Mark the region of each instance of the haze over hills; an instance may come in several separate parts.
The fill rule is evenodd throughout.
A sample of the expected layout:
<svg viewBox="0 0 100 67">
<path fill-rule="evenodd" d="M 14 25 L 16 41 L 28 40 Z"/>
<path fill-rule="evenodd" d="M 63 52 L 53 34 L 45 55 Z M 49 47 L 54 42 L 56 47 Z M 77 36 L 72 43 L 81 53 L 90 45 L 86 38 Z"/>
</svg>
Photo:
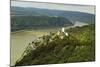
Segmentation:
<svg viewBox="0 0 100 67">
<path fill-rule="evenodd" d="M 28 7 L 18 7 L 12 6 L 11 9 L 11 15 L 13 16 L 17 15 L 15 16 L 28 16 L 26 15 L 30 16 L 28 15 L 37 16 L 45 15 L 48 16 L 56 16 L 65 17 L 69 19 L 70 21 L 75 22 L 77 21 L 89 23 L 90 24 L 95 22 L 95 15 L 93 14 L 86 13 L 82 12 L 72 11 L 67 11 L 59 10 L 45 9 L 36 8 Z"/>
</svg>

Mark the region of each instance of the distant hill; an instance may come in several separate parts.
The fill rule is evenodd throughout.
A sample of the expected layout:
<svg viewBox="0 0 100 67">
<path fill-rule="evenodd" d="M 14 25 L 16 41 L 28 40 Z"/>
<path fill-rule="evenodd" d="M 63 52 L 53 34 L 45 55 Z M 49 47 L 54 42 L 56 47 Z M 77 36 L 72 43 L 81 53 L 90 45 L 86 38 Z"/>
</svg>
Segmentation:
<svg viewBox="0 0 100 67">
<path fill-rule="evenodd" d="M 50 28 L 63 27 L 68 26 L 72 26 L 73 24 L 71 21 L 66 18 L 62 17 L 58 17 L 44 16 L 25 16 L 21 15 L 23 16 L 11 16 L 11 28 L 12 26 L 11 31 L 21 30 L 26 29 L 37 29 Z"/>
<path fill-rule="evenodd" d="M 74 23 L 76 21 L 85 22 L 90 24 L 93 23 L 91 24 L 95 23 L 95 16 L 96 15 L 87 13 L 72 11 L 66 11 L 58 10 L 46 9 L 32 8 L 28 8 L 24 7 L 26 8 L 22 7 L 11 7 L 11 15 L 14 16 L 18 15 L 16 16 L 21 15 L 41 15 L 45 16 L 43 15 L 50 16 L 56 16 L 65 17 Z"/>
</svg>

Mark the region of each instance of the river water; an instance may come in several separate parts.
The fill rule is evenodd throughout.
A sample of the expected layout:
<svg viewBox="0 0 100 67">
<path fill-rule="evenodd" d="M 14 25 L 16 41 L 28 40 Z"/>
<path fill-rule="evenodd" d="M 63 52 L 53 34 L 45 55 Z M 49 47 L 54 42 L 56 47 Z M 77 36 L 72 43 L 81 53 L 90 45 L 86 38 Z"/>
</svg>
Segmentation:
<svg viewBox="0 0 100 67">
<path fill-rule="evenodd" d="M 28 45 L 30 43 L 39 37 L 41 37 L 41 36 L 49 34 L 50 30 L 51 32 L 56 30 L 54 29 L 46 29 L 42 30 L 26 30 L 14 32 L 11 33 L 11 65 L 12 67 L 15 63 L 21 56 L 25 49 Z"/>
</svg>

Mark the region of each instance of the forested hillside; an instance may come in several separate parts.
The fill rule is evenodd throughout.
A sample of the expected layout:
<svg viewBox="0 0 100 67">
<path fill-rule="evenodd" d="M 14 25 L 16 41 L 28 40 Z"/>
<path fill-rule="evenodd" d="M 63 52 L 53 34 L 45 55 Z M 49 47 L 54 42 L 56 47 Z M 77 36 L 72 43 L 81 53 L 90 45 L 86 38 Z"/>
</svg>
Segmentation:
<svg viewBox="0 0 100 67">
<path fill-rule="evenodd" d="M 30 8 L 24 7 L 26 8 L 22 7 L 11 7 L 11 15 L 17 16 L 18 15 L 22 15 L 27 16 L 28 15 L 33 16 L 38 15 L 45 16 L 43 15 L 50 16 L 55 16 L 64 17 L 70 20 L 71 21 L 75 22 L 76 21 L 84 22 L 87 23 L 91 24 L 95 23 L 95 16 L 96 15 L 87 13 L 74 11 L 68 11 L 60 10 L 46 9 L 34 8 Z"/>
<path fill-rule="evenodd" d="M 26 29 L 34 29 L 41 28 L 39 29 L 43 28 L 56 27 L 70 26 L 74 24 L 66 18 L 62 17 L 58 17 L 44 16 L 12 16 L 11 19 L 11 28 L 12 26 L 11 31 L 21 30 Z"/>
<path fill-rule="evenodd" d="M 93 61 L 95 60 L 95 26 L 93 25 L 88 25 L 81 27 L 77 27 L 69 29 L 66 29 L 66 31 L 68 34 L 68 36 L 63 35 L 61 35 L 65 37 L 62 39 L 58 37 L 61 37 L 57 35 L 57 32 L 51 33 L 49 34 L 51 35 L 46 35 L 42 37 L 40 37 L 40 39 L 36 41 L 33 41 L 32 43 L 37 46 L 35 47 L 37 48 L 32 49 L 34 48 L 31 48 L 27 50 L 26 51 L 25 55 L 23 55 L 23 56 L 20 60 L 16 62 L 15 66 L 30 65 L 46 64 L 50 64 L 63 63 L 78 62 L 82 62 Z"/>
</svg>

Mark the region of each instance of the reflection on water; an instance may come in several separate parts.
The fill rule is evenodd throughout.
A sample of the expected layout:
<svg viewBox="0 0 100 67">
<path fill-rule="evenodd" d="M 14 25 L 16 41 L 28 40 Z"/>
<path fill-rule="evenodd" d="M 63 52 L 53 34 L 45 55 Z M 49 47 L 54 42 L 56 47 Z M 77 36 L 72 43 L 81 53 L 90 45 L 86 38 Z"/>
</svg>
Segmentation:
<svg viewBox="0 0 100 67">
<path fill-rule="evenodd" d="M 84 23 L 79 21 L 76 21 L 74 27 L 77 26 L 81 26 L 88 25 L 88 23 Z"/>
</svg>

